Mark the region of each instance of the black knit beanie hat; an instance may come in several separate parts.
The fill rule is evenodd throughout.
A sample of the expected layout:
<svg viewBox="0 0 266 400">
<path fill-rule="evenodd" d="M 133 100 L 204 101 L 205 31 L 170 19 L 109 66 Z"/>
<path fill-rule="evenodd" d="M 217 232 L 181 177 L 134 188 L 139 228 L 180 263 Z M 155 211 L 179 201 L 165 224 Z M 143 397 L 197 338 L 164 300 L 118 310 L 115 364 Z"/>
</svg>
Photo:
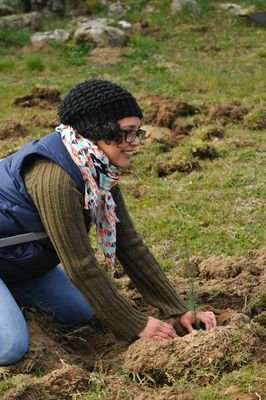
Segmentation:
<svg viewBox="0 0 266 400">
<path fill-rule="evenodd" d="M 134 97 L 126 89 L 119 85 L 107 80 L 97 79 L 91 79 L 77 85 L 68 93 L 59 107 L 59 114 L 60 120 L 63 124 L 72 126 L 78 133 L 88 138 L 101 139 L 101 132 L 103 137 L 107 134 L 100 131 L 106 129 L 109 123 L 115 123 L 121 118 L 132 116 L 143 118 L 143 114 Z"/>
</svg>

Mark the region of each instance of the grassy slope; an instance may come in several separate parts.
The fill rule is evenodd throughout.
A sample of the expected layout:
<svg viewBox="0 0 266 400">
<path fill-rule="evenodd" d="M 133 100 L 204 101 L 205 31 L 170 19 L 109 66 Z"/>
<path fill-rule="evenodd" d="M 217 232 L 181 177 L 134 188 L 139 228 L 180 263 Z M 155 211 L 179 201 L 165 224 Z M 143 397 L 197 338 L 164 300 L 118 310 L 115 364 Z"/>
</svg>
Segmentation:
<svg viewBox="0 0 266 400">
<path fill-rule="evenodd" d="M 64 45 L 56 43 L 34 55 L 23 51 L 23 45 L 27 42 L 30 32 L 1 31 L 0 66 L 1 93 L 0 98 L 0 122 L 12 119 L 20 122 L 31 130 L 32 135 L 12 143 L 0 142 L 0 155 L 30 139 L 47 132 L 31 123 L 31 113 L 41 116 L 49 115 L 46 110 L 18 109 L 13 106 L 13 99 L 28 94 L 35 85 L 56 88 L 65 93 L 76 83 L 93 76 L 111 79 L 125 85 L 138 97 L 142 95 L 170 95 L 173 99 L 186 101 L 201 108 L 205 117 L 207 108 L 216 103 L 230 103 L 237 100 L 251 108 L 265 106 L 266 37 L 265 28 L 250 24 L 226 12 L 219 11 L 216 6 L 219 2 L 201 2 L 205 12 L 198 17 L 188 13 L 175 17 L 169 15 L 169 1 L 153 2 L 159 11 L 151 13 L 144 13 L 145 1 L 128 2 L 135 4 L 125 18 L 133 22 L 142 19 L 149 21 L 150 31 L 145 35 L 133 34 L 130 40 L 131 51 L 123 56 L 119 63 L 101 65 L 87 57 L 91 49 L 70 42 Z M 168 273 L 175 273 L 176 260 L 189 254 L 207 256 L 211 254 L 241 255 L 250 250 L 260 248 L 265 242 L 265 130 L 250 130 L 241 123 L 228 123 L 225 128 L 225 137 L 215 144 L 220 157 L 212 161 L 200 161 L 201 169 L 188 174 L 175 173 L 165 178 L 157 177 L 154 168 L 159 157 L 156 145 L 146 145 L 133 162 L 133 174 L 123 177 L 123 184 L 128 204 L 137 226 Z M 204 125 L 195 129 L 190 137 L 167 153 L 166 157 L 184 157 L 210 126 Z M 219 399 L 217 389 L 210 389 L 208 393 L 199 394 L 199 399 Z M 57 21 L 43 27 L 64 27 L 69 21 Z M 263 1 L 238 1 L 242 5 L 256 4 L 262 8 Z M 134 193 L 138 188 L 143 196 L 136 198 Z M 209 125 L 218 127 L 222 124 L 218 122 Z"/>
</svg>

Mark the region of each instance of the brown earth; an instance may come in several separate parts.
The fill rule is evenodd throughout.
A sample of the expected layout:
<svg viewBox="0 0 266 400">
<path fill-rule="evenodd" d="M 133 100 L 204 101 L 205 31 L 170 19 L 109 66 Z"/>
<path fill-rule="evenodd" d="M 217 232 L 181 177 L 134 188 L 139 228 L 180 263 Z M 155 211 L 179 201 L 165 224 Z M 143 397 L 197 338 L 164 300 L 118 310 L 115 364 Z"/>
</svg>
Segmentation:
<svg viewBox="0 0 266 400">
<path fill-rule="evenodd" d="M 139 98 L 140 103 L 144 103 L 143 104 L 145 111 L 145 116 L 144 121 L 148 124 L 153 124 L 157 126 L 169 128 L 175 128 L 177 121 L 177 117 L 186 117 L 194 115 L 200 112 L 199 108 L 186 102 L 180 101 L 175 101 L 171 98 L 164 96 L 143 96 Z"/>
<path fill-rule="evenodd" d="M 144 339 L 137 340 L 129 346 L 125 343 L 116 341 L 113 335 L 96 320 L 85 326 L 70 330 L 63 330 L 48 316 L 28 310 L 25 315 L 30 329 L 31 341 L 30 350 L 24 359 L 16 365 L 0 368 L 0 379 L 14 378 L 14 385 L 0 396 L 4 400 L 38 400 L 70 399 L 73 393 L 98 392 L 101 399 L 116 399 L 161 400 L 165 399 L 190 400 L 196 399 L 190 391 L 186 393 L 177 386 L 172 386 L 174 381 L 182 380 L 203 386 L 219 381 L 223 375 L 231 371 L 241 370 L 242 365 L 255 363 L 259 365 L 265 363 L 265 328 L 253 319 L 264 313 L 266 308 L 266 248 L 248 253 L 246 257 L 233 258 L 229 257 L 213 256 L 207 259 L 191 258 L 190 263 L 193 267 L 195 284 L 199 296 L 208 309 L 212 309 L 217 315 L 218 327 L 211 331 L 197 330 L 171 341 L 161 342 Z M 157 311 L 146 305 L 127 277 L 118 273 L 114 279 L 120 291 L 138 308 L 155 316 Z M 226 389 L 227 396 L 232 400 L 256 398 L 254 393 L 246 393 L 243 388 L 234 385 Z M 179 279 L 173 282 L 179 292 L 184 295 L 188 293 L 191 281 L 189 277 Z M 266 387 L 262 380 L 257 386 L 257 393 L 262 394 Z"/>
<path fill-rule="evenodd" d="M 122 57 L 122 55 L 131 53 L 130 52 L 130 50 L 126 48 L 116 47 L 107 47 L 99 48 L 101 47 L 97 47 L 91 51 L 88 57 L 88 62 L 92 61 L 102 65 L 109 64 L 116 64 L 121 61 Z"/>
<path fill-rule="evenodd" d="M 28 136 L 29 132 L 21 123 L 11 120 L 7 120 L 7 121 L 0 123 L 0 140 L 5 140 L 10 138 L 10 139 L 23 137 Z"/>
<path fill-rule="evenodd" d="M 56 89 L 50 88 L 46 88 L 34 87 L 29 95 L 28 95 L 21 97 L 15 99 L 14 103 L 16 106 L 25 107 L 37 107 L 50 109 L 51 108 L 56 108 L 56 106 L 61 100 L 60 96 L 60 92 Z"/>
<path fill-rule="evenodd" d="M 230 104 L 217 104 L 210 107 L 209 112 L 209 118 L 212 120 L 221 120 L 225 123 L 230 121 L 232 122 L 236 122 L 243 121 L 244 118 L 246 114 L 248 114 L 249 110 L 246 106 L 237 101 L 234 102 Z"/>
</svg>

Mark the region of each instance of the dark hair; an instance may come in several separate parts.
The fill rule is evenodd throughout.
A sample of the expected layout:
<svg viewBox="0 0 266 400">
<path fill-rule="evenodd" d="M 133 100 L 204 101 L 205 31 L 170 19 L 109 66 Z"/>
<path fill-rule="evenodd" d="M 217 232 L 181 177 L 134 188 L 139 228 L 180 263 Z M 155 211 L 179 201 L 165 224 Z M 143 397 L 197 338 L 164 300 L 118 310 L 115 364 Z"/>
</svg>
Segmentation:
<svg viewBox="0 0 266 400">
<path fill-rule="evenodd" d="M 79 134 L 95 142 L 101 139 L 108 142 L 114 140 L 118 143 L 122 141 L 122 137 L 119 125 L 117 121 L 126 117 L 134 116 L 141 119 L 143 116 L 142 112 L 136 100 L 128 90 L 121 86 L 110 81 L 98 79 L 91 79 L 77 85 L 68 93 L 59 107 L 58 111 L 60 119 L 63 124 L 72 126 Z"/>
<path fill-rule="evenodd" d="M 117 144 L 121 143 L 123 139 L 120 128 L 119 123 L 115 121 L 111 121 L 104 123 L 99 123 L 101 122 L 96 123 L 92 123 L 88 121 L 86 124 L 86 130 L 82 130 L 82 132 L 78 132 L 78 129 L 77 132 L 79 133 L 83 136 L 96 143 L 99 140 L 104 140 L 106 144 L 110 144 L 112 140 L 113 141 L 117 142 Z"/>
</svg>

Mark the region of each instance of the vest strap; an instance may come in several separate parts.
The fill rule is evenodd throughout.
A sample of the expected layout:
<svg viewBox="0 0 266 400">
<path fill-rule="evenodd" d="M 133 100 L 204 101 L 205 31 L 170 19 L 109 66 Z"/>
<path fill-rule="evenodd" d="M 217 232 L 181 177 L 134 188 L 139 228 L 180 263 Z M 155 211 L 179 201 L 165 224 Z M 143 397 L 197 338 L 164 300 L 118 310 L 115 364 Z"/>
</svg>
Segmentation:
<svg viewBox="0 0 266 400">
<path fill-rule="evenodd" d="M 0 248 L 29 242 L 38 240 L 43 239 L 48 237 L 49 236 L 45 233 L 47 232 L 29 232 L 31 233 L 27 233 L 13 236 L 4 238 L 0 238 Z"/>
</svg>

